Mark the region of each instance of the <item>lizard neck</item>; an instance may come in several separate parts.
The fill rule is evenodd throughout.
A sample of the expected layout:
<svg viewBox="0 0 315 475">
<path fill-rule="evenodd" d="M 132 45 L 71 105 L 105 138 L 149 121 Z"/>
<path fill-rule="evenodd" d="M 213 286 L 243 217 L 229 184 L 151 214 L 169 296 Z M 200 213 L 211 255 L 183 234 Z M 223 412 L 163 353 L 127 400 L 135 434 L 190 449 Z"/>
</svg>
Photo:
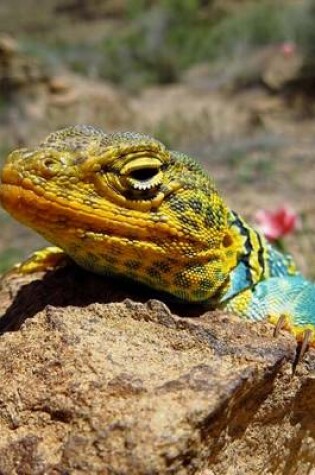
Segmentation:
<svg viewBox="0 0 315 475">
<path fill-rule="evenodd" d="M 238 252 L 237 264 L 230 274 L 228 286 L 224 290 L 220 297 L 220 302 L 224 302 L 245 290 L 253 287 L 259 282 L 270 277 L 277 277 L 289 275 L 294 275 L 298 273 L 293 260 L 291 256 L 280 252 L 271 245 L 260 233 L 250 226 L 236 213 L 231 210 L 228 220 L 230 228 L 241 236 Z"/>
<path fill-rule="evenodd" d="M 268 244 L 264 237 L 251 227 L 235 212 L 231 211 L 228 218 L 228 224 L 230 228 L 234 233 L 239 235 L 239 247 L 237 251 L 237 265 L 230 272 L 228 285 L 224 290 L 220 297 L 220 302 L 226 301 L 244 290 L 252 287 L 261 280 L 267 278 L 270 274 L 268 254 L 269 253 Z"/>
</svg>

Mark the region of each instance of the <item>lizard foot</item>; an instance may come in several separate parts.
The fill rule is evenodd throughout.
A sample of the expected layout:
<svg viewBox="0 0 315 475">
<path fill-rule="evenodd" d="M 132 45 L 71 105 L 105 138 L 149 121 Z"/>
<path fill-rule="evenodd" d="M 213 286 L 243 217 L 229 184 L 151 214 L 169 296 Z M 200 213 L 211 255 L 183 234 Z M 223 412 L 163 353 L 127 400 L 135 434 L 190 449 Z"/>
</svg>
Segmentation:
<svg viewBox="0 0 315 475">
<path fill-rule="evenodd" d="M 28 274 L 55 269 L 56 268 L 65 266 L 70 260 L 68 256 L 58 247 L 51 246 L 40 250 L 33 253 L 24 261 L 16 264 L 13 268 L 6 272 L 1 276 L 1 281 L 6 277 L 16 274 L 21 274 L 23 275 Z"/>
<path fill-rule="evenodd" d="M 311 328 L 306 328 L 303 333 L 298 333 L 297 339 L 300 343 L 293 366 L 293 374 L 295 374 L 296 369 L 299 364 L 303 359 L 305 354 L 308 350 L 313 336 L 314 330 L 310 329 Z M 274 336 L 277 337 L 280 333 L 281 329 L 286 328 L 288 321 L 286 314 L 282 314 L 279 318 L 276 324 L 274 331 Z"/>
</svg>

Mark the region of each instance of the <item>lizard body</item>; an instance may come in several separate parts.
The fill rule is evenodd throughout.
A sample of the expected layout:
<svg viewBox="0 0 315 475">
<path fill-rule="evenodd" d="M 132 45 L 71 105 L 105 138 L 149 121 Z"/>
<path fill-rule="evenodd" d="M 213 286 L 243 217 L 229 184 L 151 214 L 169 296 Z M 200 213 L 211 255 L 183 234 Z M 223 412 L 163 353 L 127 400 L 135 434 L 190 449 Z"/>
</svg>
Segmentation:
<svg viewBox="0 0 315 475">
<path fill-rule="evenodd" d="M 190 302 L 203 302 L 218 308 L 222 308 L 252 320 L 267 319 L 273 323 L 287 327 L 300 341 L 306 338 L 315 347 L 315 285 L 300 275 L 291 257 L 278 252 L 256 231 L 226 205 L 211 179 L 193 159 L 178 152 L 170 151 L 160 142 L 146 135 L 135 133 L 106 134 L 99 129 L 89 126 L 74 126 L 52 133 L 37 148 L 16 150 L 9 155 L 1 174 L 0 199 L 3 207 L 20 222 L 32 228 L 56 246 L 39 251 L 17 269 L 22 272 L 29 272 L 57 265 L 66 254 L 82 267 L 97 273 L 121 275 Z"/>
</svg>

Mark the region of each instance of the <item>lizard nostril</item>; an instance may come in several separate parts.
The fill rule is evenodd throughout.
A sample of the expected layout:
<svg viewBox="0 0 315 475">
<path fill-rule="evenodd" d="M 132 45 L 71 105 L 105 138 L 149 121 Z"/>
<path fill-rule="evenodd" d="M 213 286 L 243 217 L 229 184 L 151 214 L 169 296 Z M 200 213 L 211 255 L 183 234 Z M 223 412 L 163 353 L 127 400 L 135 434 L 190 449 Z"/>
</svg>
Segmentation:
<svg viewBox="0 0 315 475">
<path fill-rule="evenodd" d="M 53 167 L 56 163 L 57 162 L 53 159 L 51 158 L 47 158 L 45 159 L 44 159 L 42 163 L 45 166 L 43 167 L 49 168 Z"/>
<path fill-rule="evenodd" d="M 47 178 L 51 177 L 58 173 L 60 169 L 60 162 L 53 157 L 47 157 L 40 161 L 39 165 L 39 169 L 42 175 Z"/>
</svg>

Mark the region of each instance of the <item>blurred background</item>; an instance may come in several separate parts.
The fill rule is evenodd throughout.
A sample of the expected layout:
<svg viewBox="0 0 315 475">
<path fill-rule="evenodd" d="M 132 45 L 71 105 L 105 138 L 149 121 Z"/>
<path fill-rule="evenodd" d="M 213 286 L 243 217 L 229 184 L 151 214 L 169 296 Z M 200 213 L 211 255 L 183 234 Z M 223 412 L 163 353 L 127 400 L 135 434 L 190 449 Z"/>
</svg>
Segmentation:
<svg viewBox="0 0 315 475">
<path fill-rule="evenodd" d="M 82 123 L 97 125 L 106 131 L 133 130 L 150 133 L 171 147 L 179 149 L 199 159 L 214 178 L 227 201 L 253 224 L 258 209 L 292 208 L 298 217 L 298 228 L 286 237 L 285 244 L 296 259 L 301 269 L 311 278 L 315 277 L 315 0 L 51 0 L 11 0 L 0 2 L 0 166 L 11 149 L 35 144 L 53 130 L 66 126 Z M 0 209 L 0 272 L 45 243 L 32 232 L 15 223 L 4 211 Z"/>
</svg>

